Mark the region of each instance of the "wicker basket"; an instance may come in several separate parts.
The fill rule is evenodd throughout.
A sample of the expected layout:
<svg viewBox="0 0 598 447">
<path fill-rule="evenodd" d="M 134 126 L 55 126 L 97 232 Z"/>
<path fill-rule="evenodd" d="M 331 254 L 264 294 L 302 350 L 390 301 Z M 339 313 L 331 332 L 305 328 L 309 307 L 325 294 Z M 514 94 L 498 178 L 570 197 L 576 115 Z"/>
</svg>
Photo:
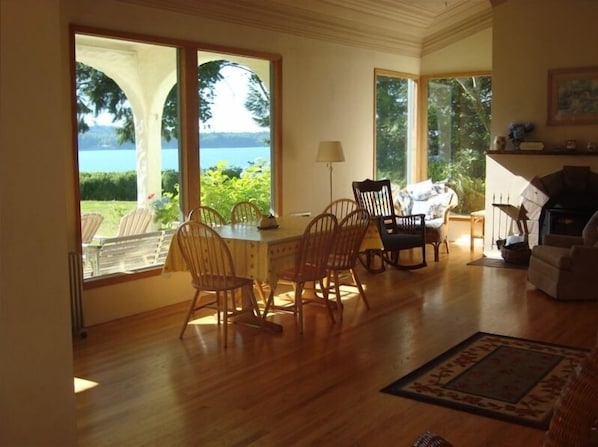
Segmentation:
<svg viewBox="0 0 598 447">
<path fill-rule="evenodd" d="M 506 246 L 502 244 L 500 246 L 501 255 L 505 262 L 516 264 L 524 265 L 528 265 L 531 254 L 531 250 L 526 242 L 522 242 Z"/>
</svg>

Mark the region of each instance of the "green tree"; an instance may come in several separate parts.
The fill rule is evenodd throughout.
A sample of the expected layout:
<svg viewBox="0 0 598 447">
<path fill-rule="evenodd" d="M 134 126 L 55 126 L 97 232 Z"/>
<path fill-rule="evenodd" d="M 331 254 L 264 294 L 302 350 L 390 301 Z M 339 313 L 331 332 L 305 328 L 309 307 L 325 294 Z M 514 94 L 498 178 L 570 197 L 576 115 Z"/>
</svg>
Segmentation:
<svg viewBox="0 0 598 447">
<path fill-rule="evenodd" d="M 378 178 L 388 178 L 404 187 L 406 171 L 406 159 L 408 104 L 408 79 L 384 76 L 376 76 L 376 166 Z"/>
</svg>

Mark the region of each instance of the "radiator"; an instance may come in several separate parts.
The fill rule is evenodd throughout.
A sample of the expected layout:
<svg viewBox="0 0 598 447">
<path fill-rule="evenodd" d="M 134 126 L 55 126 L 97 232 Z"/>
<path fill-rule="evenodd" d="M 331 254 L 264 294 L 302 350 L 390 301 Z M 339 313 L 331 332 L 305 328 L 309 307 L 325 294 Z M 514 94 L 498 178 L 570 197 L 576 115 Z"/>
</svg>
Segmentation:
<svg viewBox="0 0 598 447">
<path fill-rule="evenodd" d="M 74 252 L 69 252 L 69 271 L 70 289 L 71 309 L 72 331 L 74 335 L 84 338 L 88 335 L 83 320 L 82 296 L 83 267 L 81 254 Z"/>
</svg>

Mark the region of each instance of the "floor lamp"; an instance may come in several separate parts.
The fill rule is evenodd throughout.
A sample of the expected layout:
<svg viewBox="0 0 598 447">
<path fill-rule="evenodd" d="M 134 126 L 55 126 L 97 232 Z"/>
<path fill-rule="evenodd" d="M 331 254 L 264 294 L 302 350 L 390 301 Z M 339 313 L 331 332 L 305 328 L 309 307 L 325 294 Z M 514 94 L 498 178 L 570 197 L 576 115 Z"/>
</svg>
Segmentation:
<svg viewBox="0 0 598 447">
<path fill-rule="evenodd" d="M 329 203 L 332 202 L 332 179 L 333 167 L 332 163 L 337 162 L 344 162 L 345 159 L 342 146 L 340 141 L 323 141 L 319 143 L 319 144 L 316 162 L 327 162 L 329 170 L 330 199 Z"/>
</svg>

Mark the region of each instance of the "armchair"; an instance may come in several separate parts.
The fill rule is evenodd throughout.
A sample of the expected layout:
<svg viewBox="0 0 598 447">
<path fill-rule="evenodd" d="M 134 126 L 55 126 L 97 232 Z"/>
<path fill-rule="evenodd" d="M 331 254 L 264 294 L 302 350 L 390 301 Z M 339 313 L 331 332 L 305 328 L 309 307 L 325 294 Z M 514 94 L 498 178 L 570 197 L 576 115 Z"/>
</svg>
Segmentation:
<svg viewBox="0 0 598 447">
<path fill-rule="evenodd" d="M 434 250 L 434 261 L 438 263 L 440 246 L 444 244 L 447 253 L 449 253 L 448 236 L 448 230 L 450 210 L 456 207 L 459 201 L 456 192 L 443 183 L 434 183 L 430 179 L 417 183 L 408 185 L 404 188 L 392 193 L 396 198 L 394 204 L 398 215 L 425 214 L 425 230 L 426 244 L 432 245 Z"/>
<path fill-rule="evenodd" d="M 598 300 L 598 210 L 585 225 L 581 237 L 552 234 L 545 235 L 543 245 L 537 245 L 532 248 L 528 273 L 528 281 L 536 287 L 554 298 L 561 300 Z"/>
</svg>

